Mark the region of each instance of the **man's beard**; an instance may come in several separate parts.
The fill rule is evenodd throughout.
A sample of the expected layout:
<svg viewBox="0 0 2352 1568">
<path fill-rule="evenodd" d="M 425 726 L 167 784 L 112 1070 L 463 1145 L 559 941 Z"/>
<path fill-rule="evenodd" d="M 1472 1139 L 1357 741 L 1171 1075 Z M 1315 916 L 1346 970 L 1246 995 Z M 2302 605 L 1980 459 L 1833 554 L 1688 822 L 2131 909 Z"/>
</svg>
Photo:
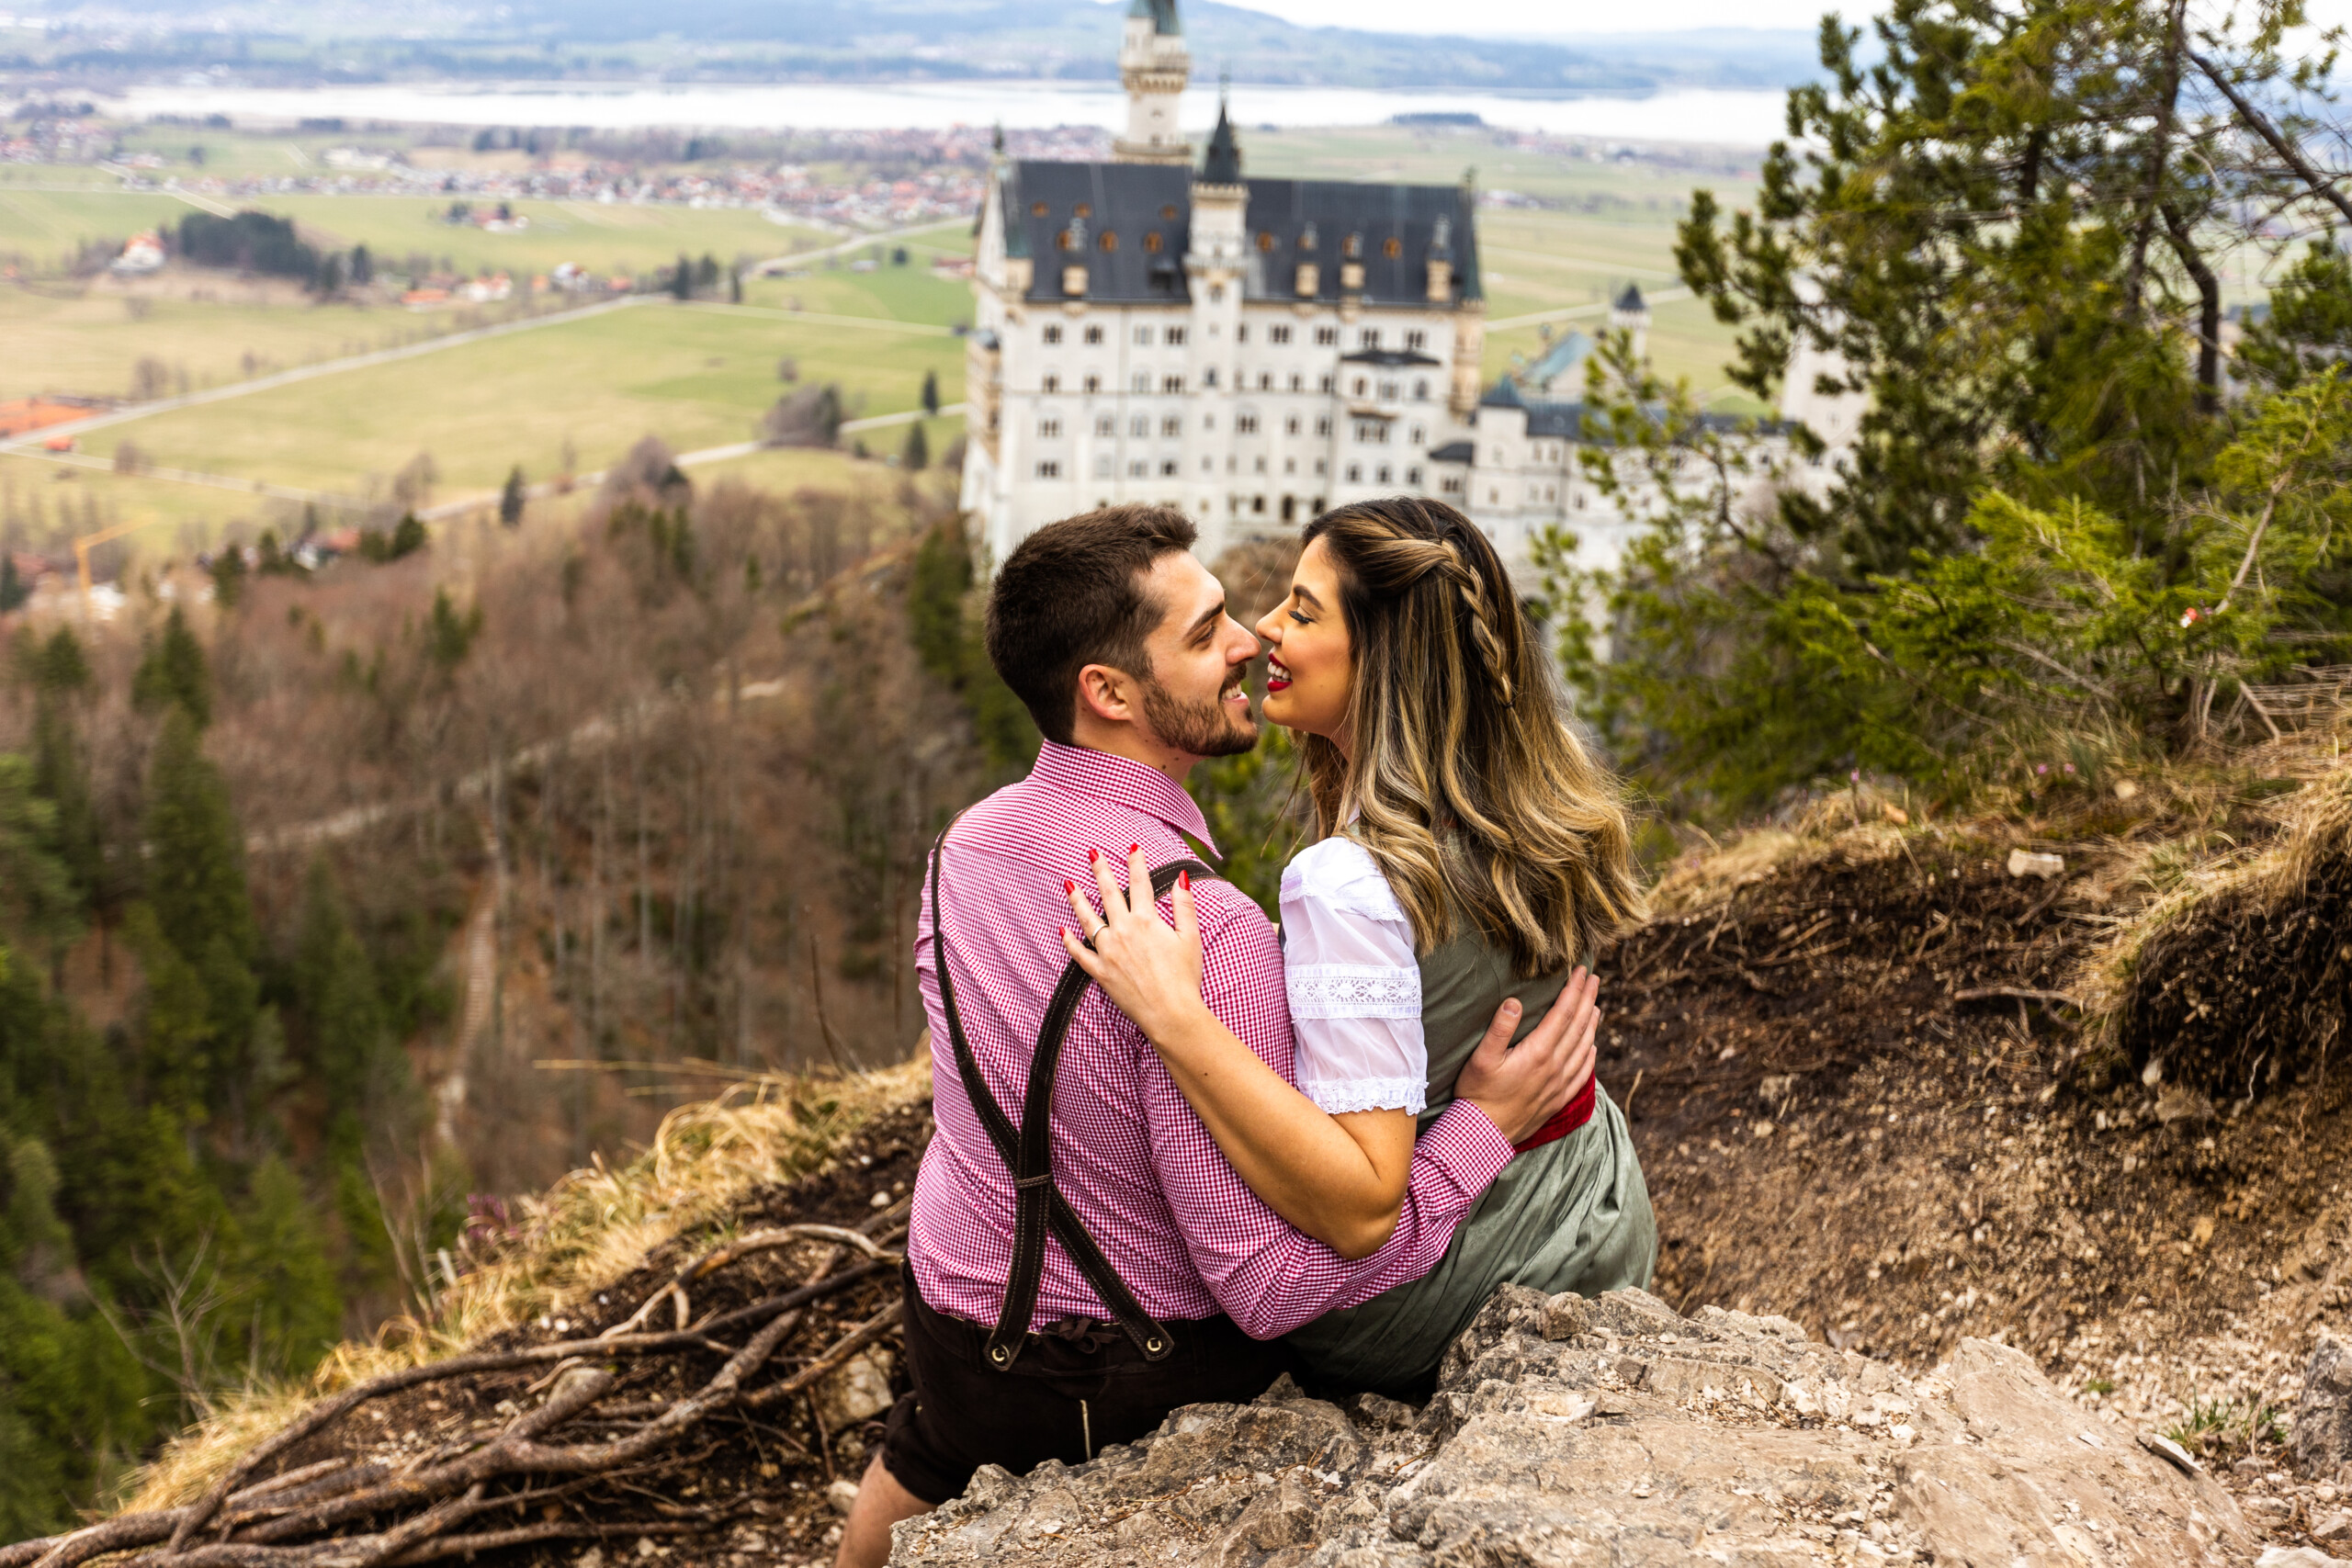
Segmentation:
<svg viewBox="0 0 2352 1568">
<path fill-rule="evenodd" d="M 1143 711 L 1159 741 L 1171 749 L 1203 758 L 1234 755 L 1250 751 L 1258 741 L 1258 726 L 1244 706 L 1238 716 L 1225 708 L 1224 698 L 1241 685 L 1248 666 L 1241 666 L 1214 699 L 1195 704 L 1182 703 L 1154 678 L 1143 682 Z"/>
</svg>

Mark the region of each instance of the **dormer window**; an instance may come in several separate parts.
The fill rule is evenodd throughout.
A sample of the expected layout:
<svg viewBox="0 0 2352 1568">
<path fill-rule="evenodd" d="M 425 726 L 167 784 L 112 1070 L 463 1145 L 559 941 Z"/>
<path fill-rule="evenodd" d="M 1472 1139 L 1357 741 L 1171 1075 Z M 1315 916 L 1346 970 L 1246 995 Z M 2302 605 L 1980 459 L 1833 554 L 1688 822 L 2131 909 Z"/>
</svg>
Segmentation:
<svg viewBox="0 0 2352 1568">
<path fill-rule="evenodd" d="M 1032 203 L 1030 210 L 1033 217 L 1042 218 L 1047 214 L 1048 208 L 1046 203 L 1041 200 Z"/>
<path fill-rule="evenodd" d="M 1091 204 L 1081 202 L 1075 205 L 1073 209 L 1074 215 L 1079 218 L 1090 218 L 1092 214 Z"/>
<path fill-rule="evenodd" d="M 1115 252 L 1119 246 L 1115 231 L 1106 230 L 1100 236 L 1098 242 L 1099 248 L 1105 253 Z"/>
<path fill-rule="evenodd" d="M 1146 252 L 1158 254 L 1162 249 L 1163 242 L 1161 234 L 1156 231 L 1146 232 L 1143 243 Z"/>
<path fill-rule="evenodd" d="M 1159 217 L 1166 221 L 1174 221 L 1178 216 L 1178 209 L 1172 205 L 1165 205 L 1160 209 Z"/>
<path fill-rule="evenodd" d="M 1391 236 L 1383 243 L 1383 254 L 1389 258 L 1396 258 L 1401 255 L 1401 241 L 1396 237 Z"/>
<path fill-rule="evenodd" d="M 1270 231 L 1261 231 L 1257 237 L 1257 248 L 1261 252 L 1272 252 L 1276 246 L 1275 236 Z"/>
<path fill-rule="evenodd" d="M 1351 233 L 1344 240 L 1342 245 L 1342 254 L 1344 258 L 1352 259 L 1360 257 L 1362 251 L 1362 236 L 1358 233 Z"/>
<path fill-rule="evenodd" d="M 1298 249 L 1304 252 L 1312 252 L 1317 248 L 1317 233 L 1316 226 L 1311 222 L 1305 226 L 1301 232 L 1298 242 Z"/>
</svg>

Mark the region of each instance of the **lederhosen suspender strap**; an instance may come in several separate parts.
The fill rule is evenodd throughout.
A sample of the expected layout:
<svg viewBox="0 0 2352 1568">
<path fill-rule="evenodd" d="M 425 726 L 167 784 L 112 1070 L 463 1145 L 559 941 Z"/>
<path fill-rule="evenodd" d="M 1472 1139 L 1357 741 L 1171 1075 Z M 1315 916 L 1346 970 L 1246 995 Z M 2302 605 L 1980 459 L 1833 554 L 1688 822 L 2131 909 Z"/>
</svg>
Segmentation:
<svg viewBox="0 0 2352 1568">
<path fill-rule="evenodd" d="M 1034 1050 L 1020 1129 L 1013 1128 L 981 1074 L 959 1018 L 944 939 L 940 882 L 945 831 L 942 832 L 931 860 L 931 898 L 934 959 L 943 1010 L 963 1086 L 992 1144 L 1012 1175 L 1015 1192 L 1015 1240 L 1003 1308 L 985 1351 L 992 1368 L 1009 1370 L 1023 1349 L 1041 1280 L 1048 1229 L 1102 1300 L 1118 1325 L 1148 1360 L 1162 1360 L 1174 1348 L 1173 1338 L 1137 1302 L 1052 1182 L 1050 1136 L 1052 1102 L 1058 1061 L 1077 1006 L 1091 979 L 1074 961 L 1068 964 L 1049 1000 Z M 1164 896 L 1182 871 L 1203 879 L 1216 874 L 1197 861 L 1186 860 L 1156 869 L 1150 880 L 1155 897 Z"/>
</svg>

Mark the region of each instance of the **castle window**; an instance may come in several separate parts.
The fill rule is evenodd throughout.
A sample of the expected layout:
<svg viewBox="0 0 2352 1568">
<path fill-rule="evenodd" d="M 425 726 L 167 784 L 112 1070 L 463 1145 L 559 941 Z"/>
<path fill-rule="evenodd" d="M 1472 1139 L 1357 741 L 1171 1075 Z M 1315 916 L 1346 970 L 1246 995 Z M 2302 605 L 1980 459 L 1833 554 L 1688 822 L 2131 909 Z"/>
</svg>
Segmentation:
<svg viewBox="0 0 2352 1568">
<path fill-rule="evenodd" d="M 1393 235 L 1385 241 L 1383 246 L 1383 254 L 1389 258 L 1396 258 L 1401 255 L 1401 241 Z"/>
<path fill-rule="evenodd" d="M 1574 509 L 1580 510 L 1585 509 L 1586 502 L 1586 496 L 1579 491 L 1574 494 L 1573 503 Z"/>
<path fill-rule="evenodd" d="M 1368 350 L 1377 350 L 1381 344 L 1381 332 L 1375 328 L 1366 328 L 1360 333 L 1360 347 Z"/>
<path fill-rule="evenodd" d="M 1179 472 L 1179 463 L 1176 458 L 1162 459 L 1160 467 L 1161 477 L 1176 477 Z"/>
<path fill-rule="evenodd" d="M 1050 345 L 1058 344 L 1062 340 L 1062 327 L 1058 324 L 1047 324 L 1042 330 L 1041 337 L 1044 344 Z"/>
<path fill-rule="evenodd" d="M 1164 332 L 1164 342 L 1170 346 L 1181 346 L 1186 342 L 1186 329 L 1180 325 L 1170 325 Z"/>
<path fill-rule="evenodd" d="M 1294 373 L 1289 377 L 1288 389 L 1293 392 L 1297 392 L 1303 390 L 1304 379 L 1299 373 Z"/>
<path fill-rule="evenodd" d="M 1257 237 L 1257 248 L 1261 252 L 1271 252 L 1276 248 L 1275 236 L 1270 231 L 1261 231 Z"/>
<path fill-rule="evenodd" d="M 1327 374 L 1319 378 L 1318 390 L 1326 394 L 1329 393 L 1333 390 L 1334 381 L 1332 377 Z"/>
<path fill-rule="evenodd" d="M 1409 435 L 1409 444 L 1418 446 L 1423 443 L 1425 438 L 1424 427 L 1415 423 L 1410 429 Z"/>
<path fill-rule="evenodd" d="M 1180 375 L 1163 376 L 1161 390 L 1168 394 L 1182 394 L 1184 389 L 1184 378 Z"/>
<path fill-rule="evenodd" d="M 1362 236 L 1358 233 L 1350 233 L 1342 242 L 1342 256 L 1351 259 L 1360 258 L 1362 250 Z"/>
<path fill-rule="evenodd" d="M 1148 324 L 1138 324 L 1134 330 L 1134 343 L 1139 346 L 1149 346 L 1152 342 L 1152 328 Z"/>
<path fill-rule="evenodd" d="M 1147 437 L 1150 434 L 1151 423 L 1148 415 L 1138 414 L 1134 417 L 1131 423 L 1131 434 L 1136 437 Z"/>
<path fill-rule="evenodd" d="M 1235 421 L 1235 429 L 1238 434 L 1254 434 L 1259 433 L 1259 417 L 1253 413 L 1238 414 Z"/>
<path fill-rule="evenodd" d="M 1089 394 L 1098 393 L 1101 389 L 1101 379 L 1099 376 L 1090 374 L 1084 378 L 1083 383 L 1084 390 Z"/>
<path fill-rule="evenodd" d="M 1555 501 L 1555 487 L 1551 485 L 1545 485 L 1543 498 L 1547 502 Z"/>
<path fill-rule="evenodd" d="M 1268 334 L 1270 343 L 1279 345 L 1287 345 L 1291 341 L 1291 327 L 1286 324 L 1276 324 L 1270 327 Z"/>
<path fill-rule="evenodd" d="M 1355 464 L 1349 464 L 1345 471 L 1345 478 L 1347 482 L 1353 484 L 1362 482 L 1363 470 L 1361 465 Z M 1040 464 L 1041 468 L 1045 466 Z"/>
<path fill-rule="evenodd" d="M 1315 342 L 1317 346 L 1335 346 L 1338 341 L 1338 329 L 1334 326 L 1318 326 L 1316 330 Z"/>
<path fill-rule="evenodd" d="M 1285 423 L 1285 434 L 1295 436 L 1300 434 L 1301 423 L 1298 417 L 1294 415 L 1288 418 Z"/>
<path fill-rule="evenodd" d="M 1449 477 L 1442 480 L 1441 489 L 1443 493 L 1453 495 L 1460 495 L 1463 490 L 1463 482 L 1459 477 Z"/>
<path fill-rule="evenodd" d="M 1132 390 L 1139 395 L 1150 392 L 1151 381 L 1149 371 L 1137 371 L 1133 374 L 1131 380 Z"/>
<path fill-rule="evenodd" d="M 1143 478 L 1148 476 L 1149 468 L 1148 461 L 1145 459 L 1134 459 L 1129 462 L 1128 468 L 1129 478 Z"/>
<path fill-rule="evenodd" d="M 1094 425 L 1095 435 L 1102 437 L 1110 437 L 1115 434 L 1115 418 L 1108 414 L 1098 416 Z"/>
<path fill-rule="evenodd" d="M 1202 420 L 1202 426 L 1204 431 L 1214 431 L 1214 415 L 1204 413 Z"/>
<path fill-rule="evenodd" d="M 1046 202 L 1041 200 L 1033 202 L 1030 210 L 1033 217 L 1045 217 L 1048 210 Z"/>
<path fill-rule="evenodd" d="M 1417 466 L 1408 468 L 1406 471 L 1406 484 L 1417 488 L 1421 484 L 1421 469 Z"/>
<path fill-rule="evenodd" d="M 1260 375 L 1259 387 L 1261 390 L 1272 390 L 1273 379 L 1272 373 L 1261 371 Z"/>
<path fill-rule="evenodd" d="M 1090 203 L 1080 202 L 1074 205 L 1073 211 L 1075 216 L 1080 218 L 1089 218 L 1092 216 L 1092 209 Z"/>
<path fill-rule="evenodd" d="M 1331 423 L 1329 417 L 1321 417 L 1317 420 L 1315 434 L 1320 437 L 1328 437 L 1330 433 Z"/>
<path fill-rule="evenodd" d="M 1048 374 L 1042 378 L 1042 388 L 1043 391 L 1049 394 L 1057 393 L 1059 389 L 1059 380 L 1057 376 Z"/>
<path fill-rule="evenodd" d="M 1174 221 L 1178 216 L 1178 209 L 1172 205 L 1165 205 L 1160 209 L 1159 215 L 1164 221 Z"/>
<path fill-rule="evenodd" d="M 1266 512 L 1266 498 L 1262 493 L 1252 497 L 1251 510 L 1253 513 L 1261 514 Z"/>
<path fill-rule="evenodd" d="M 1072 234 L 1070 230 L 1066 228 L 1058 231 L 1057 235 L 1057 243 L 1058 248 L 1064 251 L 1069 251 L 1072 247 Z"/>
<path fill-rule="evenodd" d="M 1214 367 L 1204 369 L 1203 382 L 1205 389 L 1214 389 L 1217 384 L 1217 372 Z"/>
<path fill-rule="evenodd" d="M 1104 252 L 1115 252 L 1119 246 L 1115 231 L 1104 230 L 1098 239 L 1099 248 Z"/>
<path fill-rule="evenodd" d="M 1037 432 L 1040 438 L 1048 439 L 1058 438 L 1061 433 L 1060 422 L 1057 419 L 1048 419 L 1040 420 Z"/>
<path fill-rule="evenodd" d="M 1375 477 L 1376 482 L 1382 485 L 1388 485 L 1391 481 L 1391 468 L 1385 464 L 1378 467 Z"/>
<path fill-rule="evenodd" d="M 1414 384 L 1413 396 L 1416 400 L 1426 400 L 1429 395 L 1429 383 L 1426 378 L 1417 378 Z"/>
<path fill-rule="evenodd" d="M 1358 377 L 1352 379 L 1351 388 L 1351 395 L 1358 397 L 1365 396 L 1369 383 L 1365 378 Z"/>
<path fill-rule="evenodd" d="M 1162 423 L 1162 434 L 1172 438 L 1182 434 L 1182 422 L 1179 416 L 1167 416 Z"/>
<path fill-rule="evenodd" d="M 1083 341 L 1089 345 L 1099 344 L 1103 342 L 1103 330 L 1100 324 L 1090 324 L 1084 329 Z"/>
<path fill-rule="evenodd" d="M 1246 344 L 1249 340 L 1249 325 L 1245 322 L 1237 324 L 1235 335 L 1236 344 Z"/>
<path fill-rule="evenodd" d="M 1162 249 L 1163 243 L 1161 234 L 1155 230 L 1146 233 L 1143 243 L 1147 253 L 1159 254 Z"/>
<path fill-rule="evenodd" d="M 1427 344 L 1427 333 L 1420 330 L 1412 330 L 1406 333 L 1405 345 L 1408 351 L 1419 351 L 1425 349 Z"/>
<path fill-rule="evenodd" d="M 1060 474 L 1060 463 L 1057 460 L 1041 460 L 1035 466 L 1035 475 L 1038 479 L 1057 479 Z"/>
<path fill-rule="evenodd" d="M 1394 400 L 1397 395 L 1397 382 L 1385 380 L 1379 384 L 1379 397 L 1385 400 Z"/>
<path fill-rule="evenodd" d="M 1099 479 L 1107 479 L 1113 477 L 1113 459 L 1109 454 L 1097 454 L 1094 462 L 1094 478 Z"/>
</svg>

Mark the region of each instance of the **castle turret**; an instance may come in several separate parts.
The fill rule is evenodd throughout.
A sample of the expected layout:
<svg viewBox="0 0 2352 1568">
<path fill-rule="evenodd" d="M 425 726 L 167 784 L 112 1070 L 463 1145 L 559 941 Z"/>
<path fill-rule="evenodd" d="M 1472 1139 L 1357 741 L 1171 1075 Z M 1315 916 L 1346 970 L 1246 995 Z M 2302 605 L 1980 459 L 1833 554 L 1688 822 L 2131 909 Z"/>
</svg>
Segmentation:
<svg viewBox="0 0 2352 1568">
<path fill-rule="evenodd" d="M 1117 162 L 1188 164 L 1192 154 L 1180 129 L 1179 103 L 1189 75 L 1190 60 L 1176 11 L 1176 0 L 1131 0 L 1119 60 L 1123 84 L 1130 100 L 1127 133 L 1114 142 L 1114 158 Z"/>
<path fill-rule="evenodd" d="M 1646 333 L 1651 323 L 1651 312 L 1637 285 L 1629 282 L 1613 302 L 1609 318 L 1610 331 L 1630 333 L 1634 360 L 1638 363 L 1646 356 Z"/>
</svg>

